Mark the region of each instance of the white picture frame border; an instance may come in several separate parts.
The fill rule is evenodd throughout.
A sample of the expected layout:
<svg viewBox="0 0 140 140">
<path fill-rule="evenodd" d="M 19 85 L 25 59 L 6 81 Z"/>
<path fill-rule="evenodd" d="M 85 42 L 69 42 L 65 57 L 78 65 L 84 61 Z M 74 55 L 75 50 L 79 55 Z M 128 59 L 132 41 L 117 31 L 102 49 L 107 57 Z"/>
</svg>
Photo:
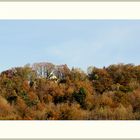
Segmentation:
<svg viewBox="0 0 140 140">
<path fill-rule="evenodd" d="M 140 2 L 0 2 L 0 20 L 41 20 L 63 20 L 61 19 L 69 20 L 73 19 L 74 20 L 133 20 L 140 20 Z M 0 121 L 0 139 L 7 138 L 22 138 L 26 139 L 31 138 L 49 138 L 47 139 L 54 138 L 60 139 L 62 138 L 66 139 L 67 137 L 72 139 L 77 138 L 85 139 L 90 138 L 101 138 L 105 139 L 112 138 L 118 138 L 116 139 L 124 138 L 129 139 L 140 138 L 140 132 L 139 134 L 140 126 L 140 121 Z"/>
</svg>

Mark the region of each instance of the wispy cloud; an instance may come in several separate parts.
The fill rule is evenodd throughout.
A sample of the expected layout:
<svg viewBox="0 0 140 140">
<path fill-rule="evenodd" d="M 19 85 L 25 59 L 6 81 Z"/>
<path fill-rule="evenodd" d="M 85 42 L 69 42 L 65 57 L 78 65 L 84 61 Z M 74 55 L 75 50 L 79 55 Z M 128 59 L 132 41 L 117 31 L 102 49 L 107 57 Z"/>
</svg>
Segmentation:
<svg viewBox="0 0 140 140">
<path fill-rule="evenodd" d="M 139 42 L 140 30 L 140 21 L 117 21 L 110 21 L 112 20 L 107 21 L 101 20 L 102 21 L 93 20 L 87 21 L 83 20 L 79 21 L 53 21 L 46 20 L 42 21 L 3 21 L 5 22 L 0 21 L 0 61 L 1 65 L 0 69 L 2 70 L 9 67 L 18 65 L 22 65 L 28 63 L 32 63 L 42 61 L 47 61 L 58 64 L 62 64 L 66 63 L 71 67 L 80 67 L 85 70 L 88 66 L 92 65 L 100 67 L 108 65 L 114 63 L 124 62 L 125 63 L 139 63 L 140 41 Z"/>
</svg>

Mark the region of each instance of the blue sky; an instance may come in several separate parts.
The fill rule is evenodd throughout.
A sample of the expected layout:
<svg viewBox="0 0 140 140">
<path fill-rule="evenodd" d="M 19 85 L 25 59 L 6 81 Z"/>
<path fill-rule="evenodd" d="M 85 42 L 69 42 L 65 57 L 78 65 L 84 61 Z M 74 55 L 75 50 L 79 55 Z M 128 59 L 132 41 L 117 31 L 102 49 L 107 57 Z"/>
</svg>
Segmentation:
<svg viewBox="0 0 140 140">
<path fill-rule="evenodd" d="M 100 67 L 107 66 L 111 64 L 124 63 L 129 63 L 140 64 L 140 20 L 0 20 L 0 71 L 8 69 L 12 67 L 23 66 L 28 63 L 41 62 L 51 62 L 55 64 L 66 64 L 70 67 L 79 67 L 86 71 L 88 66 L 93 66 Z"/>
</svg>

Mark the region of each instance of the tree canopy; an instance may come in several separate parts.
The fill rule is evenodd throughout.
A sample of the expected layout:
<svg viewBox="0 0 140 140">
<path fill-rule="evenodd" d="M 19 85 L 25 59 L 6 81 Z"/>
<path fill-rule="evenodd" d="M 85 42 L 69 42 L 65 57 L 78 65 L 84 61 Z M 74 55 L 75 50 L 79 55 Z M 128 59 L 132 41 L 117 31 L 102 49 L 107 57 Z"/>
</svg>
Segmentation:
<svg viewBox="0 0 140 140">
<path fill-rule="evenodd" d="M 121 64 L 111 65 L 107 67 L 98 68 L 91 66 L 87 69 L 87 73 L 78 68 L 69 69 L 67 65 L 56 65 L 49 63 L 37 63 L 32 65 L 27 65 L 23 67 L 18 67 L 14 68 L 1 72 L 0 77 L 0 120 L 139 120 L 140 118 L 140 65 L 136 66 L 132 64 Z M 51 79 L 49 74 L 53 73 L 58 78 L 55 80 Z"/>
</svg>

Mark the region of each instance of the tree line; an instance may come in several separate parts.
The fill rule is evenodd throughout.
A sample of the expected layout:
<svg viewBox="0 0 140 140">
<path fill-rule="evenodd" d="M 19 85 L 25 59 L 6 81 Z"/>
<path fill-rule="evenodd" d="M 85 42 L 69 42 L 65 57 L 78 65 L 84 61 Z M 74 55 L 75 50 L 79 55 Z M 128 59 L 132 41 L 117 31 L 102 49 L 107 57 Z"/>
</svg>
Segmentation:
<svg viewBox="0 0 140 140">
<path fill-rule="evenodd" d="M 0 75 L 0 120 L 139 120 L 140 118 L 140 65 L 126 64 L 121 64 L 111 65 L 107 67 L 99 68 L 91 66 L 87 69 L 87 73 L 77 68 L 68 69 L 67 65 L 56 65 L 49 63 L 37 63 L 31 66 L 27 65 L 23 67 L 18 67 L 4 71 Z M 57 77 L 57 80 L 51 79 L 49 75 L 52 73 Z"/>
</svg>

